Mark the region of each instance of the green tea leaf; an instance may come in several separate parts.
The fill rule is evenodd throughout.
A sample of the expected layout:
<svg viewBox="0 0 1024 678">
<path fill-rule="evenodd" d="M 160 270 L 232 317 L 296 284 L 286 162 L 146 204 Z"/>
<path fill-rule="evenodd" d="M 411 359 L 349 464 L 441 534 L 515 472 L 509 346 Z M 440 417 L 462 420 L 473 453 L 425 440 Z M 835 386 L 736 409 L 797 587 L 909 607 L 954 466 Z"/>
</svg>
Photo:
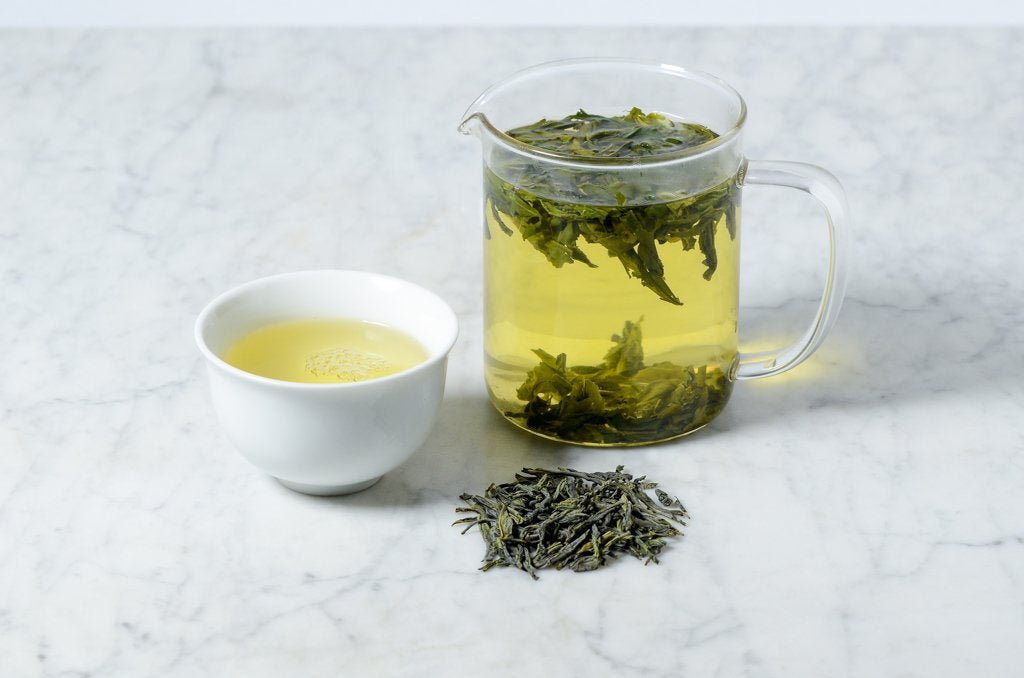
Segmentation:
<svg viewBox="0 0 1024 678">
<path fill-rule="evenodd" d="M 619 466 L 612 472 L 587 473 L 565 468 L 549 469 L 525 468 L 516 474 L 513 482 L 489 486 L 482 496 L 465 493 L 459 497 L 468 505 L 456 508 L 456 513 L 470 513 L 474 517 L 457 520 L 454 524 L 477 525 L 486 547 L 481 570 L 486 571 L 494 567 L 514 567 L 525 571 L 537 580 L 537 569 L 552 568 L 583 572 L 598 569 L 626 552 L 648 563 L 655 562 L 670 538 L 682 534 L 677 526 L 685 526 L 689 515 L 678 500 L 666 500 L 669 495 L 643 477 L 635 478 Z M 646 493 L 652 489 L 657 493 L 659 504 Z"/>
<path fill-rule="evenodd" d="M 718 224 L 724 221 L 730 237 L 734 239 L 738 188 L 735 177 L 696 195 L 671 196 L 659 202 L 646 186 L 627 183 L 618 172 L 569 170 L 520 159 L 520 166 L 488 169 L 484 176 L 489 219 L 509 237 L 516 232 L 557 268 L 578 261 L 592 268 L 597 266 L 581 248 L 581 242 L 602 247 L 609 256 L 618 259 L 629 277 L 634 278 L 666 302 L 677 305 L 683 303 L 666 281 L 660 248 L 676 245 L 691 251 L 698 243 L 705 262 L 704 278 L 710 280 L 717 267 L 714 239 Z M 718 136 L 705 126 L 673 120 L 663 115 L 634 108 L 626 115 L 609 117 L 589 114 L 581 110 L 560 120 L 543 120 L 507 131 L 513 138 L 540 149 L 584 157 L 639 158 L 705 144 Z M 517 176 L 514 184 L 499 177 L 499 173 Z"/>
<path fill-rule="evenodd" d="M 617 374 L 634 375 L 643 367 L 642 333 L 640 325 L 641 320 L 635 323 L 630 321 L 626 321 L 621 335 L 612 335 L 611 339 L 615 343 L 605 356 L 605 366 Z"/>
<path fill-rule="evenodd" d="M 566 354 L 552 355 L 541 349 L 533 350 L 541 362 L 530 370 L 516 394 L 525 404 L 521 412 L 507 411 L 505 416 L 522 420 L 526 427 L 537 432 L 580 443 L 617 444 L 657 439 L 669 434 L 688 432 L 707 423 L 724 404 L 731 391 L 731 383 L 720 369 L 682 367 L 666 361 L 650 365 L 644 365 L 641 322 L 626 321 L 621 334 L 611 336 L 613 344 L 600 366 L 569 366 Z"/>
</svg>

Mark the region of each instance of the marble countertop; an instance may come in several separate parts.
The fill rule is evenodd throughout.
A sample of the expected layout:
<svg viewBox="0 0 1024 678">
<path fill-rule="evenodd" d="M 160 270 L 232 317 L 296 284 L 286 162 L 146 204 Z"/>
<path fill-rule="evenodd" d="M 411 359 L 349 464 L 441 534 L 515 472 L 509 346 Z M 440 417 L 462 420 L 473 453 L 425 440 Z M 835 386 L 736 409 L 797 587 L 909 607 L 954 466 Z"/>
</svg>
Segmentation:
<svg viewBox="0 0 1024 678">
<path fill-rule="evenodd" d="M 771 29 L 474 30 L 12 31 L 0 33 L 0 668 L 3 676 L 845 676 L 1016 676 L 1024 660 L 1024 276 L 1019 259 L 1024 248 L 1024 31 L 1006 29 Z M 749 157 L 803 160 L 829 167 L 848 189 L 853 215 L 850 287 L 837 327 L 817 355 L 786 376 L 739 384 L 727 411 L 706 430 L 676 443 L 630 450 L 556 447 L 515 431 L 490 409 L 482 383 L 479 149 L 455 130 L 462 111 L 485 86 L 521 67 L 556 58 L 597 54 L 656 58 L 717 73 L 745 94 L 751 112 L 745 143 Z M 196 314 L 213 295 L 255 277 L 308 268 L 361 268 L 406 277 L 443 295 L 462 321 L 440 422 L 414 458 L 363 493 L 331 500 L 294 494 L 255 470 L 230 447 L 213 415 L 191 329 Z M 526 464 L 605 470 L 621 463 L 681 495 L 693 517 L 685 537 L 666 550 L 658 567 L 627 559 L 594 573 L 543 572 L 538 582 L 515 570 L 478 572 L 483 543 L 450 527 L 459 493 L 505 480 Z M 800 198 L 752 188 L 745 199 L 741 338 L 752 342 L 794 336 L 810 318 L 822 280 L 823 228 Z"/>
</svg>

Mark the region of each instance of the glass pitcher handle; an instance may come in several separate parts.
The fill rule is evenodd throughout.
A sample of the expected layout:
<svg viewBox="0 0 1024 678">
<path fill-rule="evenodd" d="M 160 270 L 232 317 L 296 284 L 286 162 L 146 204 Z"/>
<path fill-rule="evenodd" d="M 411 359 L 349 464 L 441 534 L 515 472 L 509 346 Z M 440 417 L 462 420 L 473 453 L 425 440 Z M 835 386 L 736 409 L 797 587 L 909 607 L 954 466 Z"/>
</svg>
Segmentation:
<svg viewBox="0 0 1024 678">
<path fill-rule="evenodd" d="M 774 375 L 792 368 L 805 360 L 818 348 L 836 320 L 845 291 L 847 270 L 846 260 L 847 246 L 847 204 L 844 190 L 835 177 L 826 170 L 810 164 L 785 161 L 760 161 L 750 160 L 742 180 L 743 184 L 781 186 L 793 188 L 809 194 L 817 200 L 824 209 L 829 235 L 829 260 L 822 298 L 816 315 L 811 325 L 797 341 L 778 350 L 757 352 L 740 352 L 737 379 L 750 379 Z"/>
</svg>

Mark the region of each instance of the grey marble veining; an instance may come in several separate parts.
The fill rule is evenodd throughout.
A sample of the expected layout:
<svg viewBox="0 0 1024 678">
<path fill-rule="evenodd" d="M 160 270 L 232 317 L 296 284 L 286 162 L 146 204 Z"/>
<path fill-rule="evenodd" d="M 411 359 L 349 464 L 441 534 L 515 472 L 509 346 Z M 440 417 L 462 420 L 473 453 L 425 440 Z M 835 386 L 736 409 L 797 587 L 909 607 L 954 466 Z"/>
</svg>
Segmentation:
<svg viewBox="0 0 1024 678">
<path fill-rule="evenodd" d="M 0 673 L 6 676 L 386 675 L 903 676 L 1015 676 L 1024 660 L 1024 310 L 1024 207 L 1024 32 L 1006 29 L 771 29 L 472 30 L 10 31 L 0 34 Z M 741 90 L 751 108 L 745 143 L 749 157 L 805 160 L 826 166 L 844 181 L 853 211 L 851 283 L 841 319 L 819 354 L 789 374 L 739 385 L 726 412 L 708 429 L 678 443 L 631 450 L 587 450 L 553 446 L 512 431 L 489 407 L 482 384 L 478 148 L 454 129 L 464 108 L 490 83 L 523 66 L 582 54 L 649 57 L 715 72 Z M 212 414 L 191 332 L 195 314 L 215 293 L 264 274 L 318 267 L 370 269 L 411 279 L 448 298 L 462 320 L 440 423 L 418 455 L 363 494 L 327 500 L 292 494 L 248 466 L 223 437 Z M 450 527 L 458 493 L 503 480 L 523 465 L 567 465 L 599 471 L 619 462 L 681 494 L 694 518 L 657 567 L 626 560 L 586 576 L 552 572 L 535 582 L 518 571 L 477 572 L 482 543 Z M 795 197 L 760 188 L 744 197 L 743 339 L 782 341 L 808 321 L 820 287 L 824 237 L 816 214 Z"/>
</svg>

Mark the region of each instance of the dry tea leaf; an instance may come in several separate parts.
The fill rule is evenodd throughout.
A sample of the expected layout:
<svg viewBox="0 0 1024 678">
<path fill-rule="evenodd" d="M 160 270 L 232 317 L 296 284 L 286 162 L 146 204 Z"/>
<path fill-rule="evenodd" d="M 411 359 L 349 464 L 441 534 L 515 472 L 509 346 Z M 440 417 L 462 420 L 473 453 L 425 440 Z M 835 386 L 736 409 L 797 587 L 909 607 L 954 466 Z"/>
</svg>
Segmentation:
<svg viewBox="0 0 1024 678">
<path fill-rule="evenodd" d="M 455 508 L 457 512 L 471 514 L 453 524 L 467 524 L 464 533 L 476 525 L 487 547 L 481 570 L 485 571 L 497 566 L 519 568 L 537 579 L 536 571 L 543 568 L 568 569 L 579 572 L 595 570 L 626 552 L 648 563 L 656 562 L 668 539 L 681 534 L 675 525 L 685 526 L 688 514 L 678 499 L 670 496 L 644 477 L 634 478 L 619 466 L 612 472 L 587 473 L 565 468 L 553 470 L 524 468 L 516 477 L 515 482 L 489 486 L 483 495 L 461 494 L 467 506 Z M 650 489 L 656 492 L 658 503 L 648 495 Z"/>
</svg>

